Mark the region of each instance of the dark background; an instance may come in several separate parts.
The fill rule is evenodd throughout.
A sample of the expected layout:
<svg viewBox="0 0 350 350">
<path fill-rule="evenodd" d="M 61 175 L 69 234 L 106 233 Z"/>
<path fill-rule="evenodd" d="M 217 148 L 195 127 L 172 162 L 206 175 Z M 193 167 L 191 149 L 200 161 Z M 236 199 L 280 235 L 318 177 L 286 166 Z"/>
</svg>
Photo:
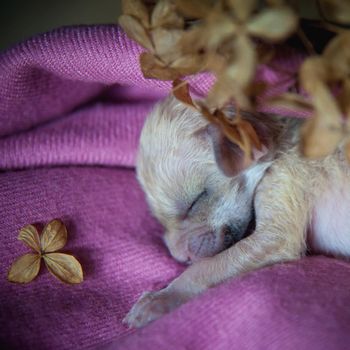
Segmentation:
<svg viewBox="0 0 350 350">
<path fill-rule="evenodd" d="M 47 31 L 51 29 L 65 25 L 87 24 L 108 23 L 116 23 L 121 10 L 121 0 L 22 0 L 3 0 L 0 6 L 0 50 L 7 48 L 18 42 L 27 38 L 35 34 Z"/>
<path fill-rule="evenodd" d="M 0 11 L 0 50 L 10 47 L 19 41 L 23 40 L 35 34 L 47 31 L 51 29 L 65 25 L 89 24 L 108 23 L 116 23 L 121 10 L 121 0 L 28 0 L 5 0 L 1 2 Z M 315 0 L 299 0 L 298 2 L 302 10 L 303 17 L 310 18 L 315 18 L 316 8 Z"/>
</svg>

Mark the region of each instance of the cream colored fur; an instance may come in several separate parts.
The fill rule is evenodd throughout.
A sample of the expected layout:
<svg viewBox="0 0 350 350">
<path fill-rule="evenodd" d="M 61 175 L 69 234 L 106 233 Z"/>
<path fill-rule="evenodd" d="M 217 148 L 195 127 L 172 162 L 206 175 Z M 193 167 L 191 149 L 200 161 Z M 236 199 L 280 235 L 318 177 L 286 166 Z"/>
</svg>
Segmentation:
<svg viewBox="0 0 350 350">
<path fill-rule="evenodd" d="M 298 259 L 306 253 L 307 249 L 343 257 L 350 257 L 350 227 L 348 218 L 350 210 L 350 182 L 349 169 L 342 146 L 332 155 L 321 161 L 311 161 L 301 158 L 295 145 L 297 140 L 286 128 L 271 124 L 271 142 L 265 137 L 269 153 L 249 168 L 231 177 L 225 176 L 221 170 L 217 155 L 223 149 L 215 146 L 212 134 L 208 133 L 208 123 L 198 113 L 170 97 L 156 107 L 147 120 L 142 132 L 137 167 L 137 174 L 153 213 L 165 227 L 165 243 L 176 260 L 192 264 L 162 291 L 144 293 L 125 318 L 125 322 L 131 327 L 140 327 L 168 312 L 205 290 L 237 275 L 269 265 Z M 254 211 L 256 225 L 253 233 L 247 236 L 247 231 L 252 221 Z M 231 245 L 227 248 L 227 239 Z"/>
</svg>

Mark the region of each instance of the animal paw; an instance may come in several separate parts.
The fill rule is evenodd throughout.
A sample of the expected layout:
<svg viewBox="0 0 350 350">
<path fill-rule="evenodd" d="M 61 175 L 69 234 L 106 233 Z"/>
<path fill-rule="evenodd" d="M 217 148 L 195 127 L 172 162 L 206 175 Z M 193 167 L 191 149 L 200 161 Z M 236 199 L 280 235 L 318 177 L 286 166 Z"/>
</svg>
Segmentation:
<svg viewBox="0 0 350 350">
<path fill-rule="evenodd" d="M 145 326 L 146 324 L 159 318 L 165 314 L 171 311 L 185 302 L 186 300 L 183 296 L 166 288 L 156 292 L 144 292 L 123 320 L 123 323 L 128 325 L 129 327 L 138 328 Z"/>
</svg>

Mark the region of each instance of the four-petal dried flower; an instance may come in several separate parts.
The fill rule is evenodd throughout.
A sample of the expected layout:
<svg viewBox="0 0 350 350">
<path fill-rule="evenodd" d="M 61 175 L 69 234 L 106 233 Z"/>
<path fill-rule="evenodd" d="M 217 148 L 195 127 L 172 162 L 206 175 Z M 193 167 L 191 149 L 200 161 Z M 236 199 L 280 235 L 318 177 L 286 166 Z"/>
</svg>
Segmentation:
<svg viewBox="0 0 350 350">
<path fill-rule="evenodd" d="M 63 248 L 67 241 L 67 230 L 62 221 L 56 219 L 49 222 L 44 228 L 40 237 L 35 225 L 27 225 L 21 229 L 18 238 L 31 248 L 35 253 L 26 254 L 20 257 L 12 264 L 8 273 L 8 279 L 10 282 L 23 283 L 27 283 L 31 281 L 38 275 L 40 268 L 41 258 L 43 258 L 46 266 L 51 273 L 63 282 L 74 284 L 83 282 L 83 273 L 81 265 L 75 257 L 71 255 L 62 253 L 57 253 L 56 251 Z"/>
</svg>

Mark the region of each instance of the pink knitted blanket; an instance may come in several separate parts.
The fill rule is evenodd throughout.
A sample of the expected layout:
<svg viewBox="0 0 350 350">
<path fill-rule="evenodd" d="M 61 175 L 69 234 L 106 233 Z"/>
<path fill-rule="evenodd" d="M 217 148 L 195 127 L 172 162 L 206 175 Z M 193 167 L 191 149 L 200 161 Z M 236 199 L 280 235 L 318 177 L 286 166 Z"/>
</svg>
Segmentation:
<svg viewBox="0 0 350 350">
<path fill-rule="evenodd" d="M 325 257 L 307 258 L 299 262 L 267 268 L 227 282 L 141 330 L 131 331 L 121 324 L 122 319 L 142 291 L 161 288 L 164 284 L 182 271 L 183 267 L 172 260 L 161 242 L 162 228 L 151 216 L 132 170 L 140 131 L 146 114 L 157 100 L 169 93 L 171 83 L 143 79 L 138 64 L 138 55 L 142 50 L 114 26 L 62 28 L 29 40 L 0 55 L 0 235 L 1 241 L 0 278 L 0 342 L 3 349 L 208 349 L 348 349 L 350 342 L 350 264 Z M 85 274 L 85 281 L 80 285 L 63 285 L 43 269 L 35 281 L 27 285 L 10 284 L 5 278 L 11 262 L 28 250 L 17 239 L 19 229 L 29 223 L 44 223 L 53 218 L 60 218 L 68 225 L 69 237 L 66 249 L 81 261 Z M 293 74 L 300 61 L 300 55 L 292 51 L 282 51 L 275 62 L 284 67 L 283 71 L 260 66 L 258 78 L 270 84 L 269 94 L 285 91 L 293 84 Z M 212 79 L 205 74 L 191 78 L 192 92 L 199 96 L 210 87 Z M 264 104 L 265 95 L 260 98 L 260 110 L 269 111 Z"/>
</svg>

